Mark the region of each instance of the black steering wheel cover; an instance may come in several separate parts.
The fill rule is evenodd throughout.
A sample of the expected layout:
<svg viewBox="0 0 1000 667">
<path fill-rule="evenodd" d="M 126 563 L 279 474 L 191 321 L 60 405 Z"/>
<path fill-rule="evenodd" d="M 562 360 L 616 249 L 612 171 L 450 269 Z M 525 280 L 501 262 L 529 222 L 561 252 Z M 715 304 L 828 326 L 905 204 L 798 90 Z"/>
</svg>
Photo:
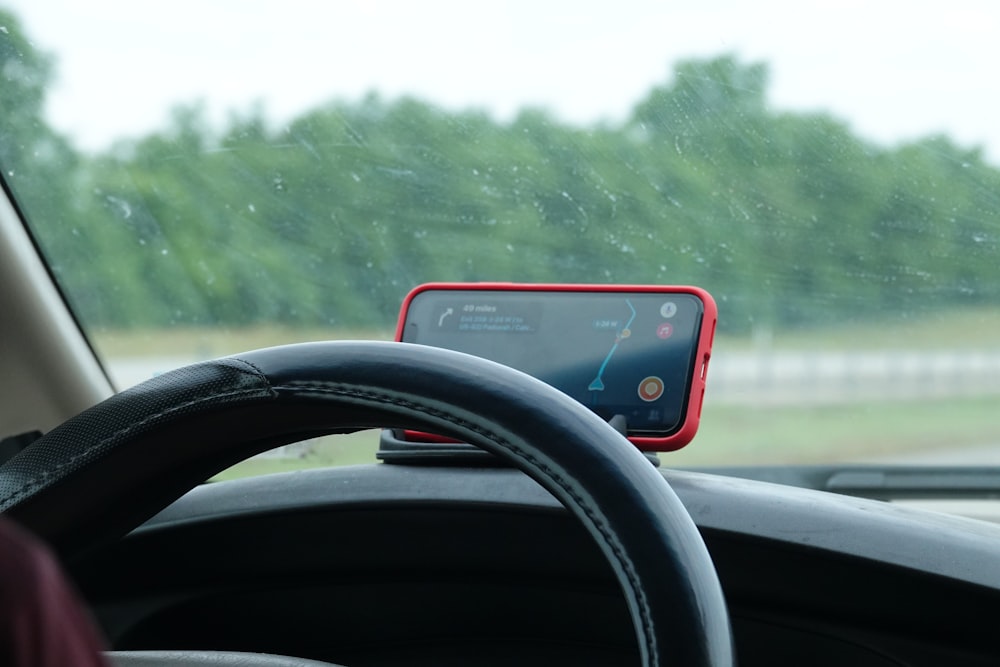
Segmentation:
<svg viewBox="0 0 1000 667">
<path fill-rule="evenodd" d="M 722 592 L 709 554 L 693 522 L 665 480 L 629 442 L 586 408 L 545 384 L 507 367 L 456 352 L 401 343 L 329 342 L 269 348 L 177 370 L 126 391 L 66 422 L 0 467 L 0 509 L 68 553 L 132 529 L 198 483 L 232 463 L 275 446 L 325 432 L 381 426 L 429 430 L 465 440 L 511 462 L 555 495 L 593 536 L 613 568 L 627 598 L 645 665 L 727 665 L 733 663 L 731 634 Z"/>
</svg>

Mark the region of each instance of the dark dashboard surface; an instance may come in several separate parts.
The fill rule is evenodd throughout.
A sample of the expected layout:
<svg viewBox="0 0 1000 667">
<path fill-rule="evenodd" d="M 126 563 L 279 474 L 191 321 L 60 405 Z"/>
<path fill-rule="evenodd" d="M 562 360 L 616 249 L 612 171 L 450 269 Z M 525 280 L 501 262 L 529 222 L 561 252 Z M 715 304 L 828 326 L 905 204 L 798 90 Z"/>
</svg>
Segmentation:
<svg viewBox="0 0 1000 667">
<path fill-rule="evenodd" d="M 69 565 L 117 649 L 188 648 L 249 650 L 298 655 L 353 665 L 636 664 L 634 638 L 627 610 L 608 567 L 581 527 L 535 482 L 512 470 L 380 465 L 292 473 L 202 486 L 181 499 L 126 539 Z M 885 503 L 702 473 L 666 471 L 668 479 L 699 526 L 718 569 L 730 608 L 740 664 L 881 665 L 996 664 L 1000 656 L 995 630 L 1000 608 L 1000 528 L 986 523 L 896 507 Z"/>
</svg>

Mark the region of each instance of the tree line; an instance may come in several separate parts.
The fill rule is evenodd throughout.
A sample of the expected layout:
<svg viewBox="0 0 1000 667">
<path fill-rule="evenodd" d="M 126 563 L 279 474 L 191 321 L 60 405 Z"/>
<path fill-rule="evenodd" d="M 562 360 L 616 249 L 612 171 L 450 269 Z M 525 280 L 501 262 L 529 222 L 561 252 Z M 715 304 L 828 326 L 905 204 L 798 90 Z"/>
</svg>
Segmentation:
<svg viewBox="0 0 1000 667">
<path fill-rule="evenodd" d="M 540 109 L 527 109 L 501 123 L 483 111 L 447 111 L 416 98 L 335 100 L 275 128 L 260 107 L 232 115 L 224 127 L 213 127 L 198 104 L 176 107 L 168 127 L 91 156 L 39 121 L 53 63 L 30 47 L 9 15 L 0 38 L 1 112 L 0 165 L 80 316 L 92 325 L 112 328 L 273 323 L 351 327 L 384 326 L 393 320 L 402 298 L 413 285 L 432 280 L 682 283 L 703 285 L 719 300 L 722 329 L 743 333 L 756 326 L 816 326 L 838 321 L 916 315 L 929 309 L 995 303 L 1000 173 L 981 154 L 940 135 L 892 147 L 874 145 L 828 114 L 778 112 L 767 102 L 768 66 L 728 56 L 677 63 L 667 81 L 648 92 L 625 121 L 576 127 Z"/>
</svg>

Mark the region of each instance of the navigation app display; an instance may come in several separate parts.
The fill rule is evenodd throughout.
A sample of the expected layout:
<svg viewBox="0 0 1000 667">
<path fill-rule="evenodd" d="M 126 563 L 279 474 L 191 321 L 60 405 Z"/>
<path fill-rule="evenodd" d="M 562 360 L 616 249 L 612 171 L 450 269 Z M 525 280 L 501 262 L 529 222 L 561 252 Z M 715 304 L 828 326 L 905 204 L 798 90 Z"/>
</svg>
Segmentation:
<svg viewBox="0 0 1000 667">
<path fill-rule="evenodd" d="M 400 334 L 403 341 L 447 348 L 487 358 L 524 371 L 560 389 L 608 420 L 615 416 L 624 417 L 630 434 L 657 437 L 671 434 L 681 425 L 687 402 L 704 308 L 701 300 L 693 294 L 660 292 L 598 292 L 507 290 L 430 290 L 419 292 L 411 299 Z"/>
</svg>

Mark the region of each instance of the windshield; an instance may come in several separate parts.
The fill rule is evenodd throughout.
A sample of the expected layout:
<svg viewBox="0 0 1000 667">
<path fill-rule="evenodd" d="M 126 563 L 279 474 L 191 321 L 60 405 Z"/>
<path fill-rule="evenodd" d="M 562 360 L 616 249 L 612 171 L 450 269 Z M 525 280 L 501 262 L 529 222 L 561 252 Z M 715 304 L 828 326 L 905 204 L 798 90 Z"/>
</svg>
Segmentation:
<svg viewBox="0 0 1000 667">
<path fill-rule="evenodd" d="M 700 432 L 690 447 L 664 457 L 668 465 L 862 462 L 985 463 L 999 459 L 1000 315 L 1000 128 L 993 70 L 1000 57 L 996 3 L 822 2 L 577 3 L 547 2 L 127 3 L 8 0 L 0 10 L 0 165 L 3 177 L 87 334 L 119 389 L 191 361 L 279 343 L 323 339 L 392 337 L 401 302 L 412 286 L 429 281 L 514 281 L 698 285 L 718 302 L 719 319 Z M 308 460 L 314 465 L 371 458 L 333 444 Z"/>
</svg>

